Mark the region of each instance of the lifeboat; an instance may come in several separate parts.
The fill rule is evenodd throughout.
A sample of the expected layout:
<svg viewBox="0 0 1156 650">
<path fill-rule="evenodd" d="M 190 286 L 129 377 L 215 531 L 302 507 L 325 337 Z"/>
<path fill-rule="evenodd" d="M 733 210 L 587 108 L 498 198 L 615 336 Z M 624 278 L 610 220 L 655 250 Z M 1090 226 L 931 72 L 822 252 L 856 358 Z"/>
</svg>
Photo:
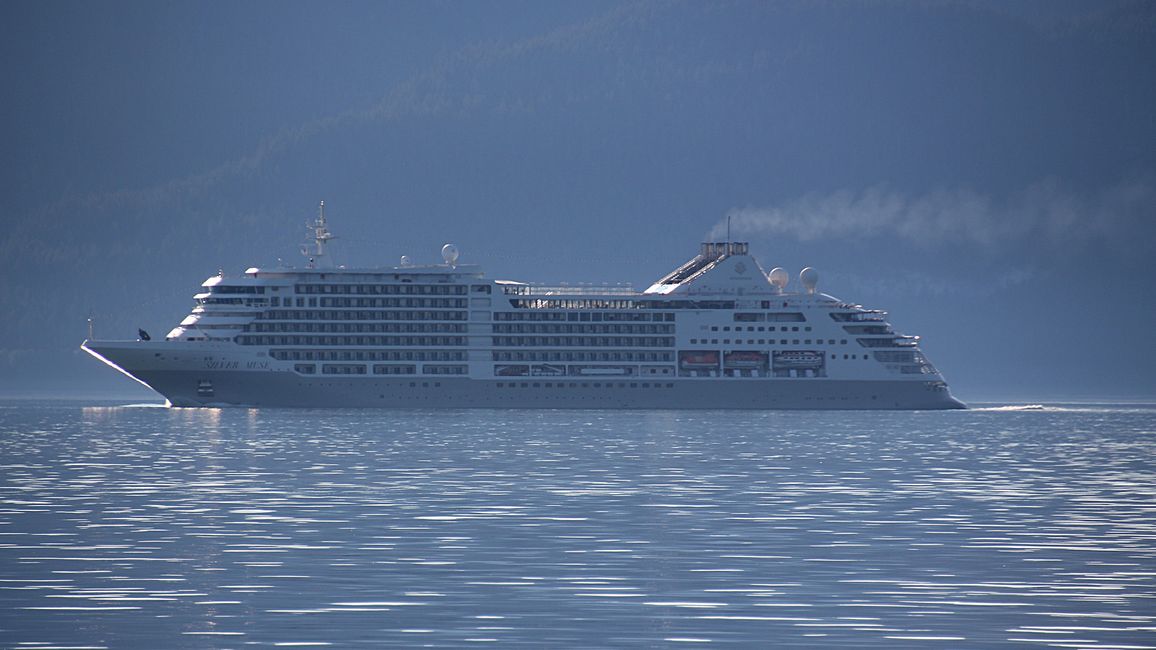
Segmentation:
<svg viewBox="0 0 1156 650">
<path fill-rule="evenodd" d="M 679 351 L 679 361 L 680 367 L 689 369 L 700 368 L 717 368 L 719 364 L 719 353 L 716 351 Z"/>
<path fill-rule="evenodd" d="M 503 366 L 497 366 L 495 369 L 495 374 L 500 377 L 517 376 L 525 376 L 529 374 L 529 368 L 525 365 L 507 365 Z"/>
<path fill-rule="evenodd" d="M 764 352 L 754 351 L 731 351 L 724 354 L 724 366 L 728 368 L 766 368 L 768 360 L 768 354 Z"/>
<path fill-rule="evenodd" d="M 789 351 L 776 351 L 774 354 L 774 364 L 776 367 L 799 368 L 812 368 L 821 366 L 825 363 L 822 353 L 814 351 L 810 351 L 788 350 Z"/>
</svg>

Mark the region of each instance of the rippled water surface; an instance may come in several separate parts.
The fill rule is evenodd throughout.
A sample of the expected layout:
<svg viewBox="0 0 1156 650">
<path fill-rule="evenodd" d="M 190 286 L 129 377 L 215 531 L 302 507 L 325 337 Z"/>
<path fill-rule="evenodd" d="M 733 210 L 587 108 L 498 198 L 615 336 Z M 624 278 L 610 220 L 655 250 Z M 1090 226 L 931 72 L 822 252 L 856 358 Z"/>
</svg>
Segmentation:
<svg viewBox="0 0 1156 650">
<path fill-rule="evenodd" d="M 48 403 L 0 403 L 0 645 L 13 648 L 400 647 L 633 647 L 1120 648 L 1156 647 L 1156 411 L 1149 407 L 996 408 L 934 413 L 503 411 L 362 411 L 200 410 Z"/>
</svg>

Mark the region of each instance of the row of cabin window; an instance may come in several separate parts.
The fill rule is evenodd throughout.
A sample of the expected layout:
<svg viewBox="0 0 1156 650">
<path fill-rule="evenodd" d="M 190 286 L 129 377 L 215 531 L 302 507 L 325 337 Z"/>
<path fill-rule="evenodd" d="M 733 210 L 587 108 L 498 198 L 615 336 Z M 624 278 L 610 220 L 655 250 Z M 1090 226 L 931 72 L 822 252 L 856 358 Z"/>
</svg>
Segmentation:
<svg viewBox="0 0 1156 650">
<path fill-rule="evenodd" d="M 873 348 L 904 347 L 912 347 L 916 339 L 910 338 L 892 337 L 888 338 L 858 338 L 857 341 L 862 347 Z"/>
<path fill-rule="evenodd" d="M 362 375 L 367 374 L 367 366 L 362 364 L 322 364 L 322 374 Z M 433 366 L 427 365 L 422 367 L 422 374 L 431 375 L 467 375 L 467 366 Z M 374 374 L 414 374 L 411 367 L 374 366 Z M 305 371 L 305 374 L 311 374 L 311 371 Z M 400 370 L 398 373 L 393 370 Z"/>
<path fill-rule="evenodd" d="M 469 289 L 464 285 L 456 285 L 380 284 L 296 284 L 295 289 L 297 294 L 321 294 L 394 295 L 399 294 L 408 295 L 417 294 L 430 295 L 465 295 Z"/>
<path fill-rule="evenodd" d="M 776 328 L 773 326 L 768 327 L 764 326 L 747 326 L 745 331 L 752 332 L 762 332 L 764 331 L 775 332 Z M 781 326 L 777 331 L 786 332 L 800 332 L 800 326 Z M 734 331 L 739 332 L 744 331 L 742 326 L 735 326 Z M 812 331 L 812 326 L 804 326 L 802 331 Z M 730 326 L 723 326 L 722 331 L 726 332 L 732 329 Z M 719 331 L 719 326 L 711 326 L 711 331 Z"/>
<path fill-rule="evenodd" d="M 416 374 L 416 366 L 410 365 L 385 365 L 375 364 L 373 367 L 373 373 L 376 375 L 409 375 Z"/>
<path fill-rule="evenodd" d="M 395 333 L 399 332 L 418 333 L 466 333 L 467 324 L 443 323 L 371 323 L 315 323 L 288 322 L 266 323 L 258 322 L 245 326 L 245 331 L 297 333 Z"/>
<path fill-rule="evenodd" d="M 222 285 L 218 284 L 209 288 L 209 291 L 213 294 L 265 294 L 265 287 L 258 285 Z"/>
<path fill-rule="evenodd" d="M 257 307 L 296 307 L 300 308 L 333 307 L 437 307 L 466 308 L 467 299 L 433 298 L 393 298 L 387 299 L 293 298 L 289 297 L 281 298 L 273 297 L 267 301 L 263 299 L 244 299 L 243 304 Z M 199 304 L 242 304 L 241 299 L 219 299 L 209 298 L 200 300 Z"/>
<path fill-rule="evenodd" d="M 405 320 L 466 321 L 469 315 L 464 311 L 363 311 L 299 310 L 270 310 L 259 314 L 257 318 L 261 320 L 310 320 L 314 321 L 355 320 Z"/>
<path fill-rule="evenodd" d="M 462 298 L 312 298 L 287 298 L 282 299 L 275 297 L 270 299 L 269 303 L 271 307 L 344 307 L 381 308 L 406 307 L 421 308 L 425 307 L 440 308 L 466 308 L 468 304 L 468 299 Z M 216 302 L 222 302 L 239 299 L 221 299 Z M 215 299 L 209 299 L 205 302 L 211 302 Z"/>
<path fill-rule="evenodd" d="M 665 309 L 682 310 L 735 309 L 735 302 L 722 300 L 631 300 L 613 299 L 525 298 L 508 300 L 511 306 L 518 309 L 580 309 L 584 310 L 597 309 Z"/>
<path fill-rule="evenodd" d="M 322 298 L 319 302 L 319 307 L 347 307 L 370 308 L 415 307 L 452 308 L 465 309 L 468 305 L 468 300 L 464 298 Z"/>
<path fill-rule="evenodd" d="M 378 364 L 373 366 L 373 375 L 416 375 L 416 366 L 410 365 L 382 365 Z M 326 364 L 323 368 L 323 374 L 365 374 L 364 366 L 354 365 L 338 365 Z M 424 374 L 466 374 L 465 367 L 459 366 L 450 371 L 443 371 L 442 368 L 427 367 L 428 371 Z M 294 369 L 301 374 L 316 374 L 316 364 L 297 364 Z"/>
<path fill-rule="evenodd" d="M 463 365 L 445 366 L 437 366 L 425 365 L 422 369 L 422 374 L 439 375 L 464 375 L 468 373 L 468 367 Z"/>
<path fill-rule="evenodd" d="M 676 316 L 672 313 L 652 312 L 494 312 L 493 321 L 541 321 L 600 322 L 674 322 Z"/>
<path fill-rule="evenodd" d="M 734 339 L 733 344 L 762 345 L 776 345 L 776 339 Z M 798 339 L 778 339 L 778 345 L 797 345 L 801 344 L 812 345 L 812 339 L 805 339 L 801 341 Z M 720 339 L 699 339 L 693 338 L 689 340 L 691 344 L 720 344 Z M 829 339 L 825 341 L 829 345 L 836 345 L 836 339 Z M 721 344 L 731 344 L 733 339 L 722 339 Z M 814 344 L 824 344 L 824 339 L 815 339 Z M 845 345 L 849 342 L 845 339 L 841 339 L 838 344 Z"/>
<path fill-rule="evenodd" d="M 286 298 L 273 297 L 268 299 L 262 298 L 230 298 L 210 297 L 196 300 L 197 304 L 203 306 L 224 305 L 244 305 L 250 307 L 295 307 L 301 308 L 332 307 L 353 307 L 450 308 L 465 309 L 468 303 L 465 298 L 388 298 L 384 299 L 368 298 Z"/>
<path fill-rule="evenodd" d="M 555 351 L 543 352 L 494 351 L 491 355 L 493 361 L 584 362 L 600 362 L 613 361 L 636 362 L 672 362 L 674 357 L 673 352 L 636 352 L 626 351 L 604 352 Z"/>
<path fill-rule="evenodd" d="M 534 336 L 523 336 L 505 337 L 495 336 L 492 343 L 496 347 L 521 346 L 540 347 L 556 347 L 560 346 L 575 347 L 674 347 L 674 337 L 591 337 L 569 336 L 550 337 Z"/>
<path fill-rule="evenodd" d="M 851 325 L 843 326 L 843 330 L 849 334 L 858 335 L 891 335 L 896 333 L 890 326 L 886 325 Z"/>
<path fill-rule="evenodd" d="M 355 345 L 366 346 L 463 346 L 467 345 L 467 337 L 445 336 L 315 336 L 281 335 L 241 335 L 236 338 L 236 342 L 242 345 L 283 345 L 302 346 L 306 345 L 347 346 Z"/>
<path fill-rule="evenodd" d="M 865 311 L 861 312 L 851 312 L 847 313 L 839 312 L 832 312 L 829 314 L 832 319 L 838 322 L 884 322 L 886 318 L 886 313 L 879 311 Z"/>
<path fill-rule="evenodd" d="M 733 316 L 734 321 L 739 322 L 804 322 L 806 319 L 803 313 L 799 312 L 778 312 L 762 313 L 736 312 Z"/>
<path fill-rule="evenodd" d="M 579 309 L 583 310 L 594 309 L 634 309 L 638 307 L 633 300 L 621 300 L 600 298 L 596 299 L 561 299 L 539 298 L 529 298 L 527 299 L 513 299 L 509 301 L 511 306 L 520 309 Z"/>
<path fill-rule="evenodd" d="M 271 350 L 269 353 L 272 358 L 279 360 L 333 361 L 338 360 L 379 361 L 464 361 L 468 358 L 466 351 L 446 350 L 374 350 L 370 351 L 360 350 Z"/>
<path fill-rule="evenodd" d="M 674 388 L 674 383 L 624 382 L 497 382 L 496 387 L 501 388 L 594 388 Z"/>
<path fill-rule="evenodd" d="M 873 353 L 876 360 L 887 363 L 912 363 L 921 364 L 926 363 L 925 358 L 920 354 L 914 351 L 877 351 Z"/>
<path fill-rule="evenodd" d="M 633 324 L 580 324 L 576 325 L 548 323 L 493 323 L 492 328 L 494 333 L 562 333 L 604 334 L 608 333 L 619 334 L 673 334 L 675 330 L 675 325 Z"/>
</svg>

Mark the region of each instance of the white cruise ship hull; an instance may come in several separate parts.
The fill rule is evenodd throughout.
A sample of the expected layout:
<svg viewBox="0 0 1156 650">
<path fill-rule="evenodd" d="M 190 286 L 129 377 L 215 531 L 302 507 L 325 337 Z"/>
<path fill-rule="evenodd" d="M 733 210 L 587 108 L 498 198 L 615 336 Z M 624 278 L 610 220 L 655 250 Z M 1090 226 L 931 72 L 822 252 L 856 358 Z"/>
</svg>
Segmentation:
<svg viewBox="0 0 1156 650">
<path fill-rule="evenodd" d="M 703 243 L 700 253 L 641 292 L 628 287 L 546 286 L 486 278 L 478 266 L 457 263 L 458 249 L 449 243 L 441 250 L 445 264 L 415 265 L 406 256 L 397 267 L 350 268 L 316 264 L 331 237 L 322 211 L 313 227 L 316 246 L 308 267 L 249 268 L 242 277 L 213 276 L 203 281 L 192 311 L 161 340 L 153 341 L 142 328 L 136 341 L 85 341 L 83 349 L 164 396 L 173 406 L 330 407 L 715 409 L 964 409 L 919 347 L 920 338 L 895 332 L 884 313 L 816 292 L 817 273 L 809 267 L 799 274 L 802 291 L 789 291 L 785 270 L 764 271 L 743 242 Z"/>
<path fill-rule="evenodd" d="M 913 380 L 853 380 L 822 378 L 709 378 L 523 377 L 512 380 L 450 377 L 303 376 L 266 359 L 239 356 L 227 362 L 203 350 L 161 342 L 121 341 L 85 341 L 83 349 L 161 394 L 175 407 L 396 408 L 508 408 L 709 409 L 949 409 L 967 408 L 936 382 Z M 220 344 L 218 354 L 235 346 Z"/>
</svg>

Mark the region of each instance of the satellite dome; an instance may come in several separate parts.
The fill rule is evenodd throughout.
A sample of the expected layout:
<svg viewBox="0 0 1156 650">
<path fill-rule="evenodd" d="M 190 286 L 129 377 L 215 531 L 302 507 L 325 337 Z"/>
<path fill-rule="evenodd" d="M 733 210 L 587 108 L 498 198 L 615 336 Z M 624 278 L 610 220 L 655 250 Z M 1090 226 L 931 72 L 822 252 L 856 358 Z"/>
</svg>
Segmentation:
<svg viewBox="0 0 1156 650">
<path fill-rule="evenodd" d="M 400 266 L 405 267 L 412 266 L 412 261 L 410 257 L 406 255 L 402 255 L 400 261 Z"/>
<path fill-rule="evenodd" d="M 789 281 L 789 275 L 787 271 L 780 267 L 775 267 L 768 275 L 768 279 L 772 285 L 781 290 L 785 289 Z"/>
<path fill-rule="evenodd" d="M 451 266 L 455 265 L 459 255 L 459 250 L 453 243 L 447 243 L 442 248 L 441 252 L 444 262 Z"/>
<path fill-rule="evenodd" d="M 818 281 L 818 272 L 811 267 L 806 267 L 800 272 L 799 279 L 808 294 L 814 294 L 815 292 Z"/>
</svg>

